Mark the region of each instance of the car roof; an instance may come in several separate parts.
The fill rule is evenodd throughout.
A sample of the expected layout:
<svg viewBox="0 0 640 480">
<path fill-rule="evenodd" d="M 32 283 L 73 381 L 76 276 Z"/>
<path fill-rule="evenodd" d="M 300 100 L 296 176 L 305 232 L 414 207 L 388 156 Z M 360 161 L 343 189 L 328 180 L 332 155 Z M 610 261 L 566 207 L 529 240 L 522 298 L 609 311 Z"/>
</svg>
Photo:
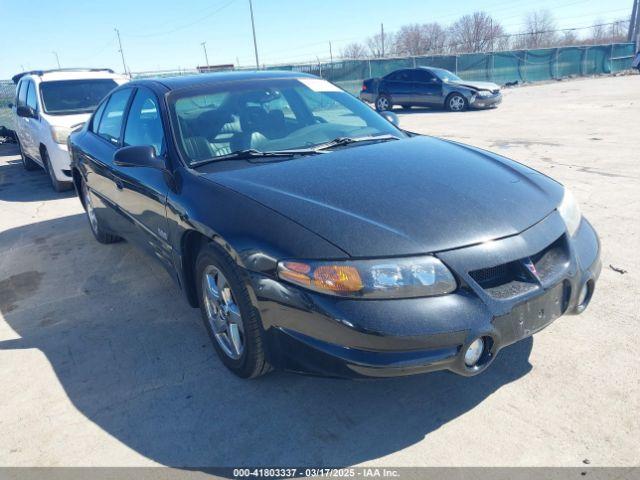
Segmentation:
<svg viewBox="0 0 640 480">
<path fill-rule="evenodd" d="M 56 69 L 54 70 L 34 70 L 20 73 L 12 77 L 13 82 L 17 84 L 19 80 L 25 77 L 30 77 L 41 81 L 68 80 L 95 79 L 113 78 L 114 79 L 127 77 L 114 73 L 112 69 Z"/>
<path fill-rule="evenodd" d="M 232 71 L 169 77 L 158 77 L 134 80 L 133 84 L 146 85 L 159 84 L 164 86 L 167 90 L 175 90 L 192 87 L 231 81 L 257 80 L 291 78 L 318 78 L 313 75 L 300 72 L 273 70 L 267 71 Z"/>
</svg>

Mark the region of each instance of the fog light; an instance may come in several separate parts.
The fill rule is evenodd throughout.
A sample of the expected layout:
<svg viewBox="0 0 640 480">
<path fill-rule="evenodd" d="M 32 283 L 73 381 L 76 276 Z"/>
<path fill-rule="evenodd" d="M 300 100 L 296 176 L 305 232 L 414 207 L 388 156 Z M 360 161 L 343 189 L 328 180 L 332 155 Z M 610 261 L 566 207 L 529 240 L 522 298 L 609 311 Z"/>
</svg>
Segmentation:
<svg viewBox="0 0 640 480">
<path fill-rule="evenodd" d="M 485 347 L 483 338 L 477 338 L 472 342 L 468 348 L 465 353 L 464 359 L 466 366 L 471 367 L 475 365 L 481 357 Z"/>
<path fill-rule="evenodd" d="M 580 291 L 577 303 L 577 306 L 583 306 L 587 298 L 588 292 L 589 290 L 588 283 L 585 283 Z"/>
</svg>

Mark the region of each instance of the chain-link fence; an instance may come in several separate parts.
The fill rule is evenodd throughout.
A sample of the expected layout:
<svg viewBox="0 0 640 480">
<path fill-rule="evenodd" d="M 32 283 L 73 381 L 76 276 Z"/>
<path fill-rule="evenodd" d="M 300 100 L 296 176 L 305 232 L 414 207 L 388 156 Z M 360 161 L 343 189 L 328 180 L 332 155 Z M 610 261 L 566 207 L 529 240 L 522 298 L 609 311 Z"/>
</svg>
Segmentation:
<svg viewBox="0 0 640 480">
<path fill-rule="evenodd" d="M 329 62 L 265 66 L 270 70 L 288 70 L 314 74 L 332 81 L 353 94 L 357 94 L 364 79 L 372 77 L 381 77 L 397 69 L 424 66 L 429 66 L 447 69 L 467 80 L 481 80 L 504 84 L 510 82 L 531 82 L 570 77 L 615 73 L 631 68 L 635 48 L 633 43 L 618 43 L 605 45 L 561 47 L 557 48 L 449 55 L 403 57 L 399 58 L 344 60 Z M 13 121 L 8 104 L 14 100 L 15 86 L 11 81 L 0 81 L 0 124 L 12 129 Z M 132 73 L 133 78 L 140 78 L 199 74 L 197 69 L 181 69 Z"/>
<path fill-rule="evenodd" d="M 13 130 L 13 117 L 12 112 L 9 108 L 9 104 L 14 101 L 15 93 L 15 84 L 9 80 L 6 81 L 0 80 L 0 126 L 4 126 L 12 130 Z"/>
<path fill-rule="evenodd" d="M 327 79 L 355 94 L 359 91 L 362 81 L 366 78 L 383 76 L 397 69 L 429 66 L 447 69 L 455 73 L 465 80 L 480 80 L 504 84 L 510 82 L 531 82 L 571 77 L 614 73 L 631 68 L 632 59 L 634 54 L 634 44 L 630 43 L 613 44 L 592 46 L 577 46 L 532 50 L 523 50 L 488 53 L 476 53 L 453 55 L 423 56 L 378 59 L 344 60 L 333 62 L 296 65 L 279 65 L 266 68 L 271 69 L 281 69 L 311 73 Z"/>
</svg>

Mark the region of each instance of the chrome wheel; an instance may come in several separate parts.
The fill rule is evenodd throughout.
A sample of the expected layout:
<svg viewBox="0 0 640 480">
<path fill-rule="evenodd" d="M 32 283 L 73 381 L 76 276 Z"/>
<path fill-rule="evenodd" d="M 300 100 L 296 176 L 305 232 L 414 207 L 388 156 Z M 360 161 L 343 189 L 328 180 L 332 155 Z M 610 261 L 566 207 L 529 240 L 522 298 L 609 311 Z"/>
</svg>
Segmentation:
<svg viewBox="0 0 640 480">
<path fill-rule="evenodd" d="M 385 97 L 381 97 L 377 99 L 376 105 L 379 111 L 385 111 L 389 109 L 389 102 L 387 98 Z"/>
<path fill-rule="evenodd" d="M 205 268 L 202 279 L 202 288 L 203 302 L 208 323 L 219 345 L 226 355 L 232 359 L 236 360 L 240 358 L 244 351 L 244 328 L 242 318 L 229 283 L 221 271 L 212 264 Z"/>
<path fill-rule="evenodd" d="M 93 207 L 91 198 L 89 194 L 88 188 L 84 182 L 83 184 L 83 193 L 86 211 L 92 229 L 94 233 L 98 234 L 98 221 Z"/>
<path fill-rule="evenodd" d="M 454 96 L 450 98 L 449 103 L 450 110 L 455 111 L 461 111 L 464 109 L 465 105 L 465 99 L 460 95 L 454 95 Z"/>
</svg>

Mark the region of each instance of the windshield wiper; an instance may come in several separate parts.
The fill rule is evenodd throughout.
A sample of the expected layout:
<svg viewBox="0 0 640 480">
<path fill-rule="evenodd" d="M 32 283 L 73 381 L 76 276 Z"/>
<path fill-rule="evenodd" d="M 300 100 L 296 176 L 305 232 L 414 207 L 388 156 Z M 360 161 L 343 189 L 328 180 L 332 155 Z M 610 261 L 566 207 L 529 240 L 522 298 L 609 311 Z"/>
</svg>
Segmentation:
<svg viewBox="0 0 640 480">
<path fill-rule="evenodd" d="M 366 142 L 382 142 L 394 140 L 400 140 L 400 138 L 394 135 L 388 134 L 383 135 L 378 135 L 355 137 L 338 137 L 331 141 L 324 144 L 317 145 L 314 150 L 320 151 L 351 144 L 355 143 Z"/>
<path fill-rule="evenodd" d="M 262 151 L 255 149 L 247 149 L 235 151 L 228 154 L 222 155 L 207 159 L 194 162 L 191 162 L 191 166 L 194 167 L 209 163 L 231 160 L 247 160 L 257 158 L 289 157 L 297 155 L 307 155 L 321 153 L 315 149 L 297 149 L 289 150 L 267 151 Z"/>
</svg>

